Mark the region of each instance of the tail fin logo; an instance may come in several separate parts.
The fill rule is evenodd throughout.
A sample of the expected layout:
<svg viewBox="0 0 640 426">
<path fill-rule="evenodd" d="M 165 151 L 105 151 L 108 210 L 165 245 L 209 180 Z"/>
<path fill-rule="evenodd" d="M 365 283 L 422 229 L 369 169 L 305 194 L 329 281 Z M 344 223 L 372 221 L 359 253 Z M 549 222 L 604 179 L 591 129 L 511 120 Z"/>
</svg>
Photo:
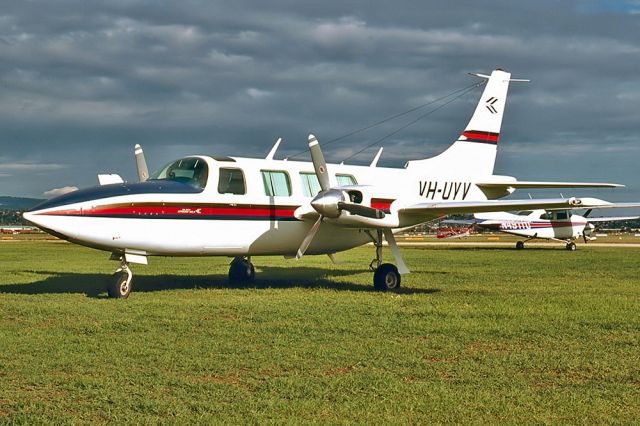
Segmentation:
<svg viewBox="0 0 640 426">
<path fill-rule="evenodd" d="M 485 103 L 486 108 L 493 114 L 495 114 L 498 112 L 496 108 L 493 106 L 498 100 L 498 99 L 494 97 L 490 97 Z"/>
</svg>

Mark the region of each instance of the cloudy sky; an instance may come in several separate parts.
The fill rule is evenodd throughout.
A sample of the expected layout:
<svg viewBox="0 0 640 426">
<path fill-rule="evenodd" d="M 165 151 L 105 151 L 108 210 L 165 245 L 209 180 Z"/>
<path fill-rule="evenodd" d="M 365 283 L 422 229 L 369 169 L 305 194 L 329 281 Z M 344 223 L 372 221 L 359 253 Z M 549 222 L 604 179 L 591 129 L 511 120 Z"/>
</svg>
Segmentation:
<svg viewBox="0 0 640 426">
<path fill-rule="evenodd" d="M 64 188 L 95 185 L 97 172 L 117 172 L 127 179 L 135 179 L 133 144 L 142 143 L 151 170 L 178 156 L 193 154 L 264 156 L 278 136 L 284 138 L 277 159 L 306 149 L 306 135 L 313 131 L 322 143 L 474 83 L 468 72 L 486 72 L 501 66 L 518 78 L 531 78 L 530 84 L 512 85 L 501 135 L 496 172 L 533 180 L 611 181 L 629 185 L 624 191 L 589 191 L 594 195 L 610 199 L 640 199 L 640 1 L 630 1 L 393 1 L 266 1 L 256 0 L 209 1 L 62 0 L 58 1 L 0 1 L 0 195 L 44 197 Z M 400 166 L 407 160 L 435 155 L 445 148 L 466 125 L 480 94 L 476 89 L 381 143 L 386 147 L 380 165 Z M 417 117 L 413 114 L 327 146 L 325 154 L 330 161 L 340 161 Z M 369 164 L 377 145 L 348 161 L 355 164 Z"/>
</svg>

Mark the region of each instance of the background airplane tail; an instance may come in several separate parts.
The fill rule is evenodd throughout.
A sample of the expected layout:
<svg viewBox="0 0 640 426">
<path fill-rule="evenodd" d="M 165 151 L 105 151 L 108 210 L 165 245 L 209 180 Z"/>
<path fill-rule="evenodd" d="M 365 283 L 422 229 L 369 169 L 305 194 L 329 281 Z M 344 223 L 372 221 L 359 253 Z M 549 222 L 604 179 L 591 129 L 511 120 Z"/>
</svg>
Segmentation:
<svg viewBox="0 0 640 426">
<path fill-rule="evenodd" d="M 488 76 L 480 74 L 474 74 L 487 79 L 487 83 L 473 115 L 465 129 L 457 140 L 443 153 L 433 158 L 408 162 L 407 167 L 446 175 L 467 177 L 493 175 L 497 147 L 507 95 L 511 74 L 500 69 L 496 69 Z"/>
</svg>

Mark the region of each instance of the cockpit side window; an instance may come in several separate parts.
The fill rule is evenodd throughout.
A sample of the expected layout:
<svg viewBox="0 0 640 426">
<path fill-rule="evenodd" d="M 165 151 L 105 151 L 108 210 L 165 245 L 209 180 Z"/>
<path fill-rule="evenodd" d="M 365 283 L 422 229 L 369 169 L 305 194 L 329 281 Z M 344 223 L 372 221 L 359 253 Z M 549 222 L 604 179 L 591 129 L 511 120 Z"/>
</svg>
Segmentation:
<svg viewBox="0 0 640 426">
<path fill-rule="evenodd" d="M 568 215 L 566 211 L 560 211 L 556 213 L 556 216 L 557 220 L 564 220 L 568 219 Z"/>
<path fill-rule="evenodd" d="M 231 194 L 242 195 L 246 193 L 246 188 L 244 175 L 242 170 L 237 168 L 220 168 L 219 173 L 218 192 L 221 194 Z"/>
<path fill-rule="evenodd" d="M 153 173 L 148 180 L 169 180 L 188 184 L 198 188 L 204 189 L 206 185 L 208 176 L 208 167 L 205 160 L 193 157 L 189 157 L 174 161 L 168 164 L 159 170 Z"/>
</svg>

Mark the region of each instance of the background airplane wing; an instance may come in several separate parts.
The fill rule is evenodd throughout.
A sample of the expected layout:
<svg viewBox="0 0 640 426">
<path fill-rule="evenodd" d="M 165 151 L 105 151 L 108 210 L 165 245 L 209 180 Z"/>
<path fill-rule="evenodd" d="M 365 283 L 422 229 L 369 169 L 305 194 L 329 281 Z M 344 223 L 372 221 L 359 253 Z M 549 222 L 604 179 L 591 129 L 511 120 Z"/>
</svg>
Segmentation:
<svg viewBox="0 0 640 426">
<path fill-rule="evenodd" d="M 541 209 L 550 210 L 602 208 L 619 208 L 640 207 L 640 203 L 610 203 L 606 201 L 593 198 L 573 198 L 564 198 L 524 200 L 497 200 L 475 201 L 452 201 L 430 202 L 420 203 L 404 207 L 398 210 L 398 214 L 410 217 L 413 219 L 423 219 L 427 220 L 439 216 L 457 214 L 491 212 L 497 212 L 515 210 L 532 210 Z"/>
<path fill-rule="evenodd" d="M 583 197 L 585 198 L 580 198 L 582 205 L 578 205 L 571 207 L 574 209 L 600 209 L 623 208 L 640 208 L 640 203 L 636 202 L 626 203 L 614 203 L 594 198 Z M 563 210 L 563 208 L 549 208 L 546 210 Z"/>
<path fill-rule="evenodd" d="M 446 218 L 442 220 L 441 219 L 440 223 L 454 225 L 460 225 L 469 226 L 474 225 L 478 222 L 474 219 L 450 219 Z"/>
<path fill-rule="evenodd" d="M 634 220 L 640 219 L 640 216 L 629 216 L 625 217 L 606 217 L 590 218 L 592 217 L 587 218 L 588 222 L 592 223 L 609 222 L 617 221 Z"/>
</svg>

